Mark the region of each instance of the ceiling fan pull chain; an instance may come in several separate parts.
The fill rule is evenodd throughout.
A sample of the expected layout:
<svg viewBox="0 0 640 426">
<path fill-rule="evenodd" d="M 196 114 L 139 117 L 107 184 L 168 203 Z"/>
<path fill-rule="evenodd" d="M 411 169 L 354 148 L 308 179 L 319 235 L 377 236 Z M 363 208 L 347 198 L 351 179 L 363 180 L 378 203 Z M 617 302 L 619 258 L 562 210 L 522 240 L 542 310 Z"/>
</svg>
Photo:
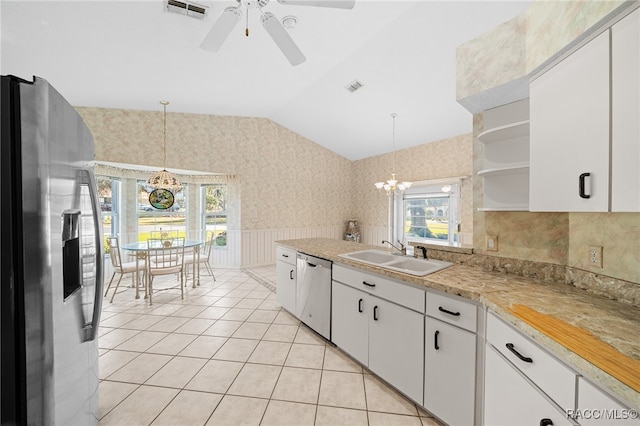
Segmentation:
<svg viewBox="0 0 640 426">
<path fill-rule="evenodd" d="M 248 26 L 249 18 L 249 9 L 247 6 L 246 11 L 246 25 L 245 34 L 247 38 L 249 35 L 249 30 Z"/>
</svg>

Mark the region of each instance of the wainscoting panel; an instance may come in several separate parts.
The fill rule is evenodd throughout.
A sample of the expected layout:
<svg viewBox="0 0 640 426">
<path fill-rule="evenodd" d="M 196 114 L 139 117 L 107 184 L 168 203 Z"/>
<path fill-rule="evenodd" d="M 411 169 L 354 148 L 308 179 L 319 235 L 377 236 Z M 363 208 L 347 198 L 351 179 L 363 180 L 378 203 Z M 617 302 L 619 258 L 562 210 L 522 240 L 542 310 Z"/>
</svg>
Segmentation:
<svg viewBox="0 0 640 426">
<path fill-rule="evenodd" d="M 241 249 L 242 256 L 239 265 L 242 267 L 248 267 L 272 264 L 276 261 L 275 241 L 283 240 L 307 238 L 320 238 L 343 239 L 344 225 L 337 225 L 335 226 L 283 229 L 246 230 L 241 232 Z"/>
<path fill-rule="evenodd" d="M 360 226 L 361 238 L 361 242 L 372 245 L 382 246 L 382 240 L 388 240 L 389 227 Z"/>
</svg>

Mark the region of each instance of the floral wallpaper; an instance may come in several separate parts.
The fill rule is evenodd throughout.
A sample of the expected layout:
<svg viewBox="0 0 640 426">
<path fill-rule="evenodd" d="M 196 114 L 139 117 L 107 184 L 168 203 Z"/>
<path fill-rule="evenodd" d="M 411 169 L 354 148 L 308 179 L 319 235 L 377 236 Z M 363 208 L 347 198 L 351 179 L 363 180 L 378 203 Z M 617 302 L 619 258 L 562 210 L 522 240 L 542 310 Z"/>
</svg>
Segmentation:
<svg viewBox="0 0 640 426">
<path fill-rule="evenodd" d="M 336 225 L 343 225 L 350 207 L 350 195 L 349 190 L 352 162 L 267 119 L 174 113 L 167 113 L 166 167 L 179 169 L 236 175 L 240 183 L 236 189 L 240 203 L 235 207 L 239 213 L 241 229 L 265 229 Z M 162 112 L 157 112 L 78 107 L 77 109 L 94 135 L 97 160 L 159 167 L 163 167 L 163 133 Z"/>
</svg>

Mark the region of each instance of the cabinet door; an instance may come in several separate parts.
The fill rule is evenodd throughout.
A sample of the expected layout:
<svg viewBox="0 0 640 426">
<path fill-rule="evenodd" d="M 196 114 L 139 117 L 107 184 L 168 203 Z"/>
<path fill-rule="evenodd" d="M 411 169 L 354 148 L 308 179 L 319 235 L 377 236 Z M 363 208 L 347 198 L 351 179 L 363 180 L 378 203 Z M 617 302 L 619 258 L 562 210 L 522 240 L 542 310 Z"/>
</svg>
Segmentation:
<svg viewBox="0 0 640 426">
<path fill-rule="evenodd" d="M 425 349 L 425 384 L 424 407 L 450 425 L 474 425 L 475 395 L 476 338 L 475 334 L 426 316 Z"/>
<path fill-rule="evenodd" d="M 368 320 L 367 309 L 371 310 L 367 299 L 369 296 L 359 290 L 353 288 L 337 282 L 333 280 L 332 285 L 332 291 L 331 336 L 332 340 L 337 346 L 365 365 L 368 365 Z"/>
<path fill-rule="evenodd" d="M 609 211 L 609 148 L 610 144 L 609 99 L 609 32 L 605 31 L 532 82 L 530 86 L 530 211 Z M 580 196 L 580 180 L 584 186 L 583 197 Z"/>
<path fill-rule="evenodd" d="M 611 426 L 638 425 L 638 419 L 629 415 L 630 411 L 580 376 L 578 382 L 578 401 L 577 420 L 580 424 L 585 426 L 592 425 L 600 425 L 605 424 Z"/>
<path fill-rule="evenodd" d="M 370 306 L 368 310 L 369 320 L 369 368 L 378 375 L 414 400 L 423 401 L 424 343 L 424 316 L 416 312 L 370 295 Z"/>
<path fill-rule="evenodd" d="M 276 262 L 276 301 L 284 308 L 291 313 L 295 313 L 296 287 L 296 269 L 295 264 L 291 264 L 280 260 Z"/>
<path fill-rule="evenodd" d="M 549 401 L 531 384 L 494 350 L 493 346 L 487 345 L 485 357 L 485 391 L 484 424 L 494 426 L 508 426 L 553 424 L 554 426 L 565 425 L 571 425 L 565 414 L 558 409 Z M 552 423 L 542 421 L 548 418 Z"/>
<path fill-rule="evenodd" d="M 640 9 L 636 9 L 633 13 L 623 19 L 612 27 L 612 203 L 611 210 L 615 212 L 636 212 L 640 211 L 640 138 L 640 70 Z"/>
</svg>

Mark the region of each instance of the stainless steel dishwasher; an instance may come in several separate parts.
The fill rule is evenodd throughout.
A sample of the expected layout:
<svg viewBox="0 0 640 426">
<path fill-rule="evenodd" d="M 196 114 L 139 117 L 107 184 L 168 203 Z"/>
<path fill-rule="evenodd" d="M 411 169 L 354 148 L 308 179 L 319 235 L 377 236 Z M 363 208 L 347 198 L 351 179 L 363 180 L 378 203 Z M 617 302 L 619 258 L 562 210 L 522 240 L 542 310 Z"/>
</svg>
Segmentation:
<svg viewBox="0 0 640 426">
<path fill-rule="evenodd" d="M 302 253 L 297 253 L 297 260 L 296 310 L 295 314 L 299 319 L 326 339 L 330 340 L 331 302 L 331 276 L 332 262 L 324 259 L 319 258 Z"/>
</svg>

